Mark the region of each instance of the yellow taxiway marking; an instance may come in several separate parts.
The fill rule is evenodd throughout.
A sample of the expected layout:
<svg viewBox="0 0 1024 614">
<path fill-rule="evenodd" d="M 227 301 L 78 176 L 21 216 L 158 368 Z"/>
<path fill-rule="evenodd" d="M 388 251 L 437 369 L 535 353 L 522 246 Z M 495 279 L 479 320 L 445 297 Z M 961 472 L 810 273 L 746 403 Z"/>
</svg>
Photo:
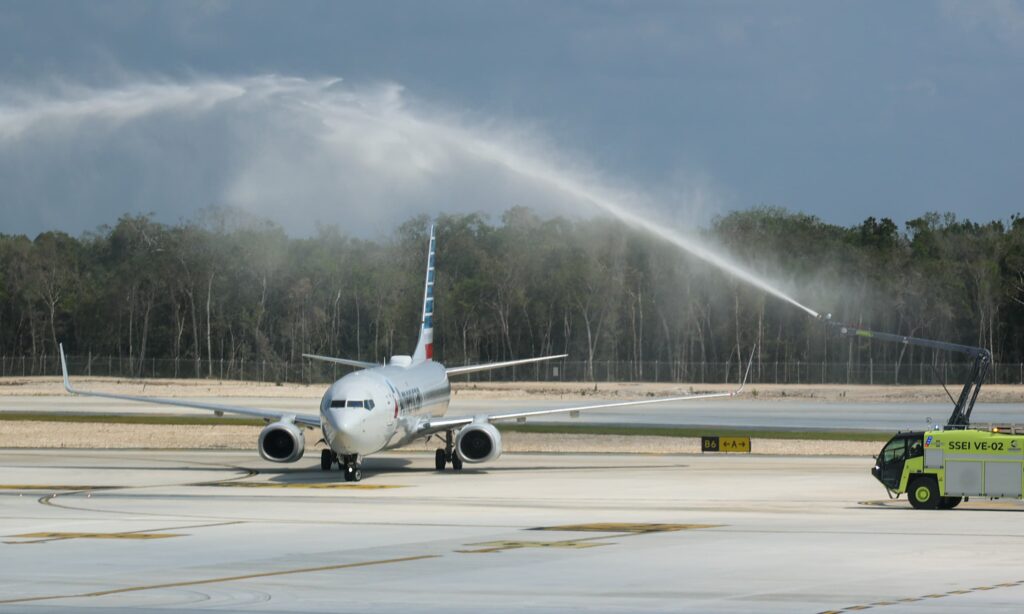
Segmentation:
<svg viewBox="0 0 1024 614">
<path fill-rule="evenodd" d="M 513 540 L 465 544 L 469 546 L 481 546 L 481 548 L 456 550 L 460 553 L 490 553 L 523 548 L 559 548 L 574 549 L 594 547 L 613 544 L 608 539 L 652 533 L 719 527 L 724 525 L 702 524 L 667 524 L 645 523 L 590 523 L 586 524 L 565 525 L 528 529 L 539 531 L 590 532 L 611 534 L 571 540 L 563 540 L 546 542 L 540 541 L 521 541 Z"/>
<path fill-rule="evenodd" d="M 596 547 L 612 544 L 608 543 L 597 543 L 592 541 L 580 540 L 564 540 L 560 541 L 543 542 L 539 541 L 498 541 L 467 544 L 467 546 L 482 546 L 482 548 L 461 550 L 455 551 L 461 553 L 490 553 L 516 549 L 529 548 L 554 548 L 577 549 Z"/>
<path fill-rule="evenodd" d="M 106 533 L 94 532 L 35 532 L 6 536 L 21 539 L 26 541 L 6 541 L 2 543 L 11 545 L 38 544 L 71 539 L 138 539 L 142 540 L 184 536 L 187 534 L 169 533 L 162 532 L 175 530 L 203 528 L 241 524 L 241 520 L 224 522 L 185 525 L 181 526 L 154 528 L 136 531 L 110 532 Z"/>
<path fill-rule="evenodd" d="M 428 559 L 440 557 L 437 555 L 419 555 L 406 557 L 304 568 L 275 571 L 234 576 L 168 583 L 137 586 L 90 592 L 17 598 L 5 600 L 0 600 L 0 604 L 22 603 L 49 600 L 95 597 L 100 597 L 108 595 L 142 591 L 203 585 L 278 576 L 356 568 Z"/>
<path fill-rule="evenodd" d="M 583 524 L 554 526 L 548 527 L 539 527 L 531 530 L 557 531 L 576 532 L 574 531 L 587 532 L 626 533 L 636 534 L 666 532 L 720 527 L 724 525 L 708 524 L 655 524 L 633 523 L 589 523 Z"/>
<path fill-rule="evenodd" d="M 934 593 L 916 597 L 909 597 L 892 600 L 878 601 L 870 603 L 853 605 L 837 610 L 828 610 L 820 612 L 819 614 L 838 614 L 844 612 L 858 611 L 863 610 L 923 601 L 927 599 L 940 599 L 952 596 L 968 594 L 973 592 L 994 590 L 998 588 L 1006 588 L 1024 585 L 1024 580 L 1020 580 L 1013 582 L 1007 582 L 990 586 L 980 586 L 963 589 L 955 589 L 947 591 L 943 593 Z"/>
<path fill-rule="evenodd" d="M 371 490 L 403 488 L 408 486 L 402 485 L 373 484 L 329 483 L 283 483 L 261 482 L 223 482 L 219 483 L 204 484 L 205 486 L 226 487 L 259 488 L 280 488 L 313 489 L 336 489 L 359 490 Z"/>
<path fill-rule="evenodd" d="M 134 532 L 106 533 L 82 532 L 38 532 L 13 535 L 9 537 L 21 538 L 54 540 L 53 539 L 157 539 L 183 536 L 183 534 L 161 533 L 138 533 Z"/>
</svg>

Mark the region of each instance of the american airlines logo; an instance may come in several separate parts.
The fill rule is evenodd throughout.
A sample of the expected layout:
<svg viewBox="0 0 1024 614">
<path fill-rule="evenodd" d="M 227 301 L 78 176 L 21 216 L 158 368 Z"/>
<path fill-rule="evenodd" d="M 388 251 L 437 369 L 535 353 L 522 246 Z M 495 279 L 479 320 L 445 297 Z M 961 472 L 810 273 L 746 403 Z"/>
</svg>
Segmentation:
<svg viewBox="0 0 1024 614">
<path fill-rule="evenodd" d="M 399 397 L 400 405 L 403 411 L 405 411 L 417 408 L 422 404 L 422 395 L 419 388 L 413 388 L 400 392 Z"/>
</svg>

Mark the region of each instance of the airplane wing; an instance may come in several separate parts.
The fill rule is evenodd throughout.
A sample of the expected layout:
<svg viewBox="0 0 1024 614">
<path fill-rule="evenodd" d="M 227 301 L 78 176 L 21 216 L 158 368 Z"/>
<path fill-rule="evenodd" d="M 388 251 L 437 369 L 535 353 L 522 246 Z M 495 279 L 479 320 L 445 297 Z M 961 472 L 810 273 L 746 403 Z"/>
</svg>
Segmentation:
<svg viewBox="0 0 1024 614">
<path fill-rule="evenodd" d="M 380 364 L 349 359 L 340 358 L 317 355 L 309 354 L 302 354 L 303 357 L 315 360 L 345 365 L 363 369 L 368 368 L 372 368 L 381 366 Z"/>
<path fill-rule="evenodd" d="M 287 420 L 303 426 L 314 427 L 320 427 L 320 419 L 318 415 L 299 414 L 278 410 L 264 410 L 233 406 L 151 397 L 124 395 L 81 390 L 73 387 L 70 382 L 63 347 L 59 345 L 64 386 L 67 392 L 74 395 L 88 396 L 133 401 L 156 404 L 194 408 L 212 411 L 220 415 L 224 413 L 230 413 L 272 420 Z"/>
<path fill-rule="evenodd" d="M 447 368 L 446 371 L 448 376 L 465 374 L 475 372 L 495 369 L 517 365 L 557 359 L 564 358 L 569 354 L 556 355 L 500 362 Z"/>
<path fill-rule="evenodd" d="M 426 421 L 417 431 L 419 435 L 426 435 L 464 426 L 483 419 L 488 422 L 493 422 L 564 413 L 574 413 L 588 410 L 638 406 L 705 399 L 731 397 L 740 394 L 744 388 L 752 366 L 753 352 L 746 369 L 742 383 L 735 391 L 719 393 L 715 393 L 608 403 L 550 409 L 530 410 L 489 415 L 442 418 Z"/>
</svg>

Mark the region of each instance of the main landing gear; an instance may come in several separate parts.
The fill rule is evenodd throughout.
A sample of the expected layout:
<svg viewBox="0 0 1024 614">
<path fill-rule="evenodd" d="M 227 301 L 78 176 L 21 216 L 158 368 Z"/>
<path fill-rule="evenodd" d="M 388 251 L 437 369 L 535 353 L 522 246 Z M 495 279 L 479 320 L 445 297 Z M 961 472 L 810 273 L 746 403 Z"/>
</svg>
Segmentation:
<svg viewBox="0 0 1024 614">
<path fill-rule="evenodd" d="M 453 432 L 450 430 L 446 432 L 446 441 L 445 448 L 437 448 L 435 455 L 435 467 L 437 471 L 443 471 L 448 463 L 450 462 L 453 470 L 458 471 L 462 470 L 463 466 L 463 461 L 454 451 L 453 436 Z"/>
<path fill-rule="evenodd" d="M 340 458 L 336 453 L 331 450 L 321 450 L 321 469 L 328 472 L 336 462 L 344 472 L 345 481 L 360 481 L 362 476 L 360 463 L 357 455 L 344 455 Z"/>
</svg>

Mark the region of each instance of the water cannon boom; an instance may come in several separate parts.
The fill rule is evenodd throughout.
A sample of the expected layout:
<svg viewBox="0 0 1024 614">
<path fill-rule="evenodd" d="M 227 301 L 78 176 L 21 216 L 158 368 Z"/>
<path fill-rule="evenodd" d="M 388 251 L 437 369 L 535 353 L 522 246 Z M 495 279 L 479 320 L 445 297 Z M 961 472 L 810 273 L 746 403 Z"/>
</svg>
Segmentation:
<svg viewBox="0 0 1024 614">
<path fill-rule="evenodd" d="M 873 331 L 831 321 L 831 313 L 817 318 L 823 321 L 840 336 L 861 338 L 921 347 L 964 354 L 974 359 L 969 377 L 955 403 L 954 410 L 947 421 L 946 428 L 967 428 L 970 423 L 970 416 L 992 360 L 991 351 L 985 348 L 964 345 L 941 341 Z"/>
</svg>

